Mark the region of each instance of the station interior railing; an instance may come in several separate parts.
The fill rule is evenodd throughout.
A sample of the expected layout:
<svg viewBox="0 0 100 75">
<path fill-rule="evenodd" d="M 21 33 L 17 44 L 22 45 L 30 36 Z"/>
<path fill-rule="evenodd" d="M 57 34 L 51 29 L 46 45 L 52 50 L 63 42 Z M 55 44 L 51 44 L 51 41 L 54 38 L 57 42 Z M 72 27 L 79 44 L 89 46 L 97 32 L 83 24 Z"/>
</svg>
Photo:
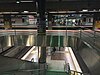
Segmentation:
<svg viewBox="0 0 100 75">
<path fill-rule="evenodd" d="M 10 70 L 1 73 L 0 75 L 19 75 L 17 74 L 22 75 L 41 75 L 42 73 L 46 73 L 47 71 L 47 67 L 46 67 L 42 69 L 40 69 L 39 64 L 35 63 L 30 64 L 32 65 L 29 67 L 30 66 L 25 63 L 27 62 L 23 63 L 18 69 L 16 69 L 9 71 Z M 100 39 L 100 34 L 99 36 L 100 32 L 99 30 L 93 30 L 89 29 L 85 28 L 87 29 L 84 28 L 84 30 L 82 29 L 81 28 L 77 34 L 79 38 L 88 42 L 96 51 L 100 52 L 99 47 L 100 49 L 99 41 L 100 43 L 100 40 L 97 39 Z M 79 72 L 71 70 L 70 71 L 70 66 L 68 65 L 69 66 L 64 66 L 68 69 L 66 70 L 65 71 L 66 75 L 87 75 L 84 73 Z M 34 69 L 32 66 L 34 66 L 32 64 L 37 65 L 37 67 L 36 65 Z M 61 75 L 58 73 L 54 74 L 57 75 Z M 16 37 L 15 39 L 15 43 L 18 43 L 16 41 Z M 15 31 L 15 36 L 16 34 L 16 29 Z M 47 75 L 51 75 L 49 74 L 47 73 Z M 44 64 L 44 65 L 48 66 L 45 64 Z"/>
<path fill-rule="evenodd" d="M 94 29 L 92 30 L 88 28 L 84 28 L 84 30 L 82 29 L 79 30 L 78 35 L 81 40 L 85 41 L 85 43 L 89 46 L 90 46 L 96 51 L 98 52 L 96 53 L 100 53 L 100 43 L 99 45 L 100 39 L 100 30 L 99 29 L 97 30 Z"/>
<path fill-rule="evenodd" d="M 46 67 L 42 68 L 39 67 L 41 64 L 39 64 L 37 65 L 36 63 L 32 63 L 35 65 L 36 64 L 37 66 L 34 68 L 30 67 L 32 68 L 28 67 L 26 67 L 30 64 L 27 65 L 27 63 L 23 63 L 21 67 L 18 68 L 20 69 L 12 70 L 8 71 L 10 70 L 0 73 L 0 75 L 84 75 L 84 73 L 79 72 L 71 70 L 70 71 L 70 67 L 67 63 L 67 67 L 65 64 L 65 72 L 55 71 L 48 71 L 47 64 L 42 64 L 43 65 Z M 32 64 L 30 65 L 33 66 Z"/>
</svg>

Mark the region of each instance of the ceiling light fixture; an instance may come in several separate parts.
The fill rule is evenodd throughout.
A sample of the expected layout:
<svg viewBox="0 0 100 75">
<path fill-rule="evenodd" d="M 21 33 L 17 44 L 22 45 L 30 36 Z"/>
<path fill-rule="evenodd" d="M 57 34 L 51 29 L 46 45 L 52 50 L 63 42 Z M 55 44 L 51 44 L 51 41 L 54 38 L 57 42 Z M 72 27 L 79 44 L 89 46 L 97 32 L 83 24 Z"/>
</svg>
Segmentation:
<svg viewBox="0 0 100 75">
<path fill-rule="evenodd" d="M 24 3 L 25 2 L 34 2 L 32 0 L 30 1 L 20 1 Z"/>
<path fill-rule="evenodd" d="M 88 11 L 88 9 L 84 9 L 81 11 L 85 11 L 84 12 Z"/>
<path fill-rule="evenodd" d="M 16 3 L 20 3 L 20 0 L 16 0 Z"/>
<path fill-rule="evenodd" d="M 24 13 L 28 13 L 30 11 L 24 11 Z"/>
</svg>

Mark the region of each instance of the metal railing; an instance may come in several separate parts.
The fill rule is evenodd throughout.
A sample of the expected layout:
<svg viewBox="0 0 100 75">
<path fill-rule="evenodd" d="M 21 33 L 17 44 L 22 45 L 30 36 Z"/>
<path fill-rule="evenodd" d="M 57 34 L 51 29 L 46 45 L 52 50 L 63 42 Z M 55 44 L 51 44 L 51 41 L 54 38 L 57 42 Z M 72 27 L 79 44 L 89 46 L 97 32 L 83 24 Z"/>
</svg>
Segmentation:
<svg viewBox="0 0 100 75">
<path fill-rule="evenodd" d="M 17 74 L 26 75 L 40 75 L 45 72 L 45 70 L 39 69 L 35 69 L 31 70 L 26 70 L 14 71 L 4 72 L 6 73 L 0 74 L 1 75 L 19 75 Z"/>
<path fill-rule="evenodd" d="M 77 71 L 71 70 L 70 71 L 70 75 L 85 75 L 82 73 Z"/>
<path fill-rule="evenodd" d="M 36 68 L 35 66 L 34 68 L 35 63 L 27 64 L 28 63 L 24 63 L 20 66 L 22 67 L 18 67 L 20 68 L 15 70 L 6 71 L 2 73 L 0 73 L 0 75 L 20 75 L 18 74 L 23 75 L 46 75 L 47 65 L 48 64 L 37 64 Z M 43 65 L 42 66 L 42 67 L 39 66 Z M 44 66 L 44 67 L 43 68 L 43 66 Z"/>
<path fill-rule="evenodd" d="M 80 29 L 79 34 L 80 35 L 78 35 L 80 39 L 85 41 L 86 42 L 98 52 L 100 52 L 99 47 L 100 49 L 99 41 L 100 43 L 100 34 L 99 36 L 100 32 L 95 30 L 91 30 L 87 28 L 86 29 L 88 30 L 84 30 Z"/>
<path fill-rule="evenodd" d="M 69 75 L 91 75 L 89 73 L 77 72 L 79 71 L 71 70 L 69 64 L 70 63 L 65 63 L 64 68 L 64 69 L 67 73 Z"/>
</svg>

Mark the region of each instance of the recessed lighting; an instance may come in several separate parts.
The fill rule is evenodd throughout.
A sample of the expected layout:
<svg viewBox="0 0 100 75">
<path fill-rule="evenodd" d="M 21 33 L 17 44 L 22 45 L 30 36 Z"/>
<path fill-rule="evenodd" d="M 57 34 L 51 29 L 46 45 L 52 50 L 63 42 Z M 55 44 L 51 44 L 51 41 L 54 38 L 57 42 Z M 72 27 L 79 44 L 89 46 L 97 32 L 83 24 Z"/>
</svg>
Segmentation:
<svg viewBox="0 0 100 75">
<path fill-rule="evenodd" d="M 84 9 L 81 11 L 88 11 L 88 9 Z"/>
<path fill-rule="evenodd" d="M 23 2 L 34 2 L 32 1 L 20 1 Z"/>
<path fill-rule="evenodd" d="M 16 1 L 16 3 L 21 3 L 18 1 Z"/>
<path fill-rule="evenodd" d="M 96 9 L 92 10 L 95 11 L 96 11 Z"/>
<path fill-rule="evenodd" d="M 24 11 L 24 13 L 28 13 L 30 11 Z"/>
</svg>

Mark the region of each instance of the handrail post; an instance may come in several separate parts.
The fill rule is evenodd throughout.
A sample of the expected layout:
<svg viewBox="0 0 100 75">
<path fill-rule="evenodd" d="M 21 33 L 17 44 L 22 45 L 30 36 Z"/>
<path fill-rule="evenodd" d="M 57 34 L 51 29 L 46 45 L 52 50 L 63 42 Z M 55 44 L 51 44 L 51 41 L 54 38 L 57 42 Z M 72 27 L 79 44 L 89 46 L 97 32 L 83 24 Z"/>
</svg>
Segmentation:
<svg viewBox="0 0 100 75">
<path fill-rule="evenodd" d="M 94 38 L 93 36 L 94 41 L 94 45 L 95 45 L 96 33 L 95 29 L 94 31 Z"/>
<path fill-rule="evenodd" d="M 80 40 L 82 36 L 82 30 L 80 28 Z"/>
</svg>

